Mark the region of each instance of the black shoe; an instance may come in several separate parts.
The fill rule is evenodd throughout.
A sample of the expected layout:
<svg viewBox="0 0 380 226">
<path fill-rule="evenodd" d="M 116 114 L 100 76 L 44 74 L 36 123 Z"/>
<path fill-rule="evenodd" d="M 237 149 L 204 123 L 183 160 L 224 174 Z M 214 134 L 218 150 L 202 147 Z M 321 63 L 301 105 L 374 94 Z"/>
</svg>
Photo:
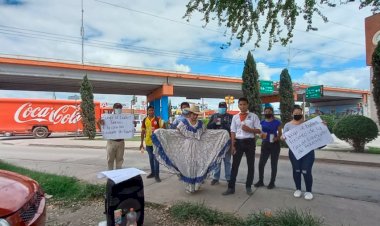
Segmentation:
<svg viewBox="0 0 380 226">
<path fill-rule="evenodd" d="M 247 187 L 246 190 L 247 195 L 251 196 L 253 193 L 251 188 L 249 187 Z"/>
<path fill-rule="evenodd" d="M 155 177 L 155 181 L 159 183 L 160 181 L 161 183 L 161 179 L 159 177 Z"/>
<path fill-rule="evenodd" d="M 147 178 L 154 178 L 155 177 L 154 174 L 152 174 L 152 173 L 148 175 Z"/>
<path fill-rule="evenodd" d="M 211 181 L 211 185 L 214 185 L 219 184 L 219 181 L 214 179 Z"/>
<path fill-rule="evenodd" d="M 263 181 L 259 180 L 255 185 L 254 183 L 254 187 L 258 187 L 256 188 L 260 187 L 264 186 L 264 185 Z"/>
<path fill-rule="evenodd" d="M 273 189 L 275 186 L 274 182 L 272 182 L 268 184 L 267 188 L 269 189 Z"/>
<path fill-rule="evenodd" d="M 226 195 L 224 196 L 229 195 L 236 193 L 235 192 L 235 190 L 231 188 L 228 188 L 227 191 L 223 192 L 222 195 Z"/>
</svg>

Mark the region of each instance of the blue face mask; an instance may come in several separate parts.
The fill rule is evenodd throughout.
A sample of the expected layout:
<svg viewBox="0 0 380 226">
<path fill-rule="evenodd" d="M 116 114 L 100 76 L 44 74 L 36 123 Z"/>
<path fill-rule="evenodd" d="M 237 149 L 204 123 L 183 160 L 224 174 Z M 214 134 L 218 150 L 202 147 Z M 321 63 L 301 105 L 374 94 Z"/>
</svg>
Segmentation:
<svg viewBox="0 0 380 226">
<path fill-rule="evenodd" d="M 189 113 L 189 111 L 184 109 L 182 111 L 183 116 L 184 115 L 190 114 Z"/>
<path fill-rule="evenodd" d="M 221 114 L 226 114 L 226 110 L 228 109 L 225 108 L 218 108 L 218 113 Z"/>
</svg>

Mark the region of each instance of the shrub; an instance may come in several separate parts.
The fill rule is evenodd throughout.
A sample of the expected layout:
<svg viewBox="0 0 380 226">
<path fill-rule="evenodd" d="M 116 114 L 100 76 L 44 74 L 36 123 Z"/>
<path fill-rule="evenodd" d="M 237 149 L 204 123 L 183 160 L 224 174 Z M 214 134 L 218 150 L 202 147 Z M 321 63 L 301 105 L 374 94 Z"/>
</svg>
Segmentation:
<svg viewBox="0 0 380 226">
<path fill-rule="evenodd" d="M 332 132 L 333 134 L 333 129 L 335 125 L 337 120 L 334 115 L 320 115 L 320 118 L 327 123 L 327 126 L 331 134 Z M 311 115 L 310 115 L 308 119 L 311 119 L 318 116 L 318 115 L 313 114 Z"/>
<path fill-rule="evenodd" d="M 353 146 L 355 152 L 364 152 L 364 148 L 365 144 L 375 139 L 378 135 L 378 130 L 377 126 L 373 120 L 364 116 L 356 115 L 351 115 L 343 118 L 337 122 L 333 129 L 334 134 L 339 138 L 349 143 Z"/>
</svg>

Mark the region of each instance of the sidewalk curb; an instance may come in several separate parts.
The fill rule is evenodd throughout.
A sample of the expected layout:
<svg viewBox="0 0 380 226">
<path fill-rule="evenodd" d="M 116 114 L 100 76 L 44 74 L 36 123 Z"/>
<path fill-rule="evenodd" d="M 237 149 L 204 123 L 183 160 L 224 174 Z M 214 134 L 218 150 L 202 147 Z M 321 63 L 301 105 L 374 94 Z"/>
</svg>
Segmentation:
<svg viewBox="0 0 380 226">
<path fill-rule="evenodd" d="M 321 158 L 316 158 L 315 161 L 317 162 L 333 164 L 342 164 L 347 165 L 360 166 L 375 167 L 380 168 L 380 163 L 368 162 L 362 162 L 346 160 L 331 159 Z M 98 146 L 78 145 L 63 145 L 43 144 L 28 144 L 28 146 L 35 146 L 50 147 L 71 148 L 86 148 L 101 149 L 105 149 L 105 146 Z M 137 150 L 140 148 L 136 146 L 137 147 L 125 147 L 125 150 Z M 286 160 L 290 159 L 289 158 L 289 157 L 285 155 L 281 155 L 280 154 L 279 159 Z M 259 158 L 260 157 L 260 153 L 256 153 L 255 156 Z M 15 144 L 1 142 L 4 144 L 13 145 Z"/>
<path fill-rule="evenodd" d="M 78 145 L 61 145 L 43 144 L 29 144 L 26 146 L 34 146 L 51 147 L 68 148 L 84 148 L 101 149 L 106 149 L 106 146 L 96 146 Z M 136 146 L 137 147 L 125 147 L 125 149 L 128 149 L 137 150 L 140 148 Z M 14 145 L 13 143 L 12 145 Z"/>
</svg>

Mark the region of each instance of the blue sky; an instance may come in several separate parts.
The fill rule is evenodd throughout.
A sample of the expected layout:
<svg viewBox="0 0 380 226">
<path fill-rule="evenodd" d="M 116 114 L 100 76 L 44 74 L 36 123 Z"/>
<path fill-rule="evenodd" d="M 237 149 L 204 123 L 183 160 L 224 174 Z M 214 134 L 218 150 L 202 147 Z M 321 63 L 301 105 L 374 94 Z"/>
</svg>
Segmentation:
<svg viewBox="0 0 380 226">
<path fill-rule="evenodd" d="M 225 37 L 223 28 L 219 28 L 215 22 L 211 22 L 206 28 L 202 28 L 201 14 L 194 14 L 189 23 L 182 18 L 187 0 L 124 1 L 120 0 L 84 0 L 85 54 L 85 62 L 133 67 L 159 69 L 224 76 L 241 77 L 245 59 L 248 51 L 252 51 L 261 79 L 278 81 L 281 70 L 288 67 L 294 82 L 363 89 L 369 89 L 369 69 L 365 64 L 364 18 L 371 15 L 370 9 L 358 9 L 358 3 L 353 3 L 333 8 L 323 7 L 323 11 L 331 22 L 325 24 L 317 16 L 313 21 L 319 31 L 305 32 L 306 24 L 302 19 L 298 20 L 294 33 L 293 43 L 286 47 L 275 45 L 271 51 L 267 51 L 267 43 L 264 35 L 260 48 L 253 49 L 253 43 L 248 43 L 241 49 L 235 40 L 229 48 L 221 49 L 222 45 L 229 41 L 229 36 Z M 37 0 L 0 0 L 0 44 L 0 56 L 27 56 L 51 59 L 60 59 L 81 62 L 80 34 L 81 18 L 81 6 L 79 0 L 51 1 Z M 54 96 L 52 92 L 28 92 L 0 91 L 0 97 L 29 97 L 50 98 Z M 119 102 L 130 103 L 131 96 L 111 95 L 95 95 L 96 99 L 103 102 Z M 65 99 L 74 93 L 55 93 L 56 97 Z M 210 100 L 206 100 L 213 109 L 219 100 Z M 172 98 L 173 104 L 177 104 L 185 98 Z M 139 103 L 145 98 L 139 96 Z"/>
</svg>

